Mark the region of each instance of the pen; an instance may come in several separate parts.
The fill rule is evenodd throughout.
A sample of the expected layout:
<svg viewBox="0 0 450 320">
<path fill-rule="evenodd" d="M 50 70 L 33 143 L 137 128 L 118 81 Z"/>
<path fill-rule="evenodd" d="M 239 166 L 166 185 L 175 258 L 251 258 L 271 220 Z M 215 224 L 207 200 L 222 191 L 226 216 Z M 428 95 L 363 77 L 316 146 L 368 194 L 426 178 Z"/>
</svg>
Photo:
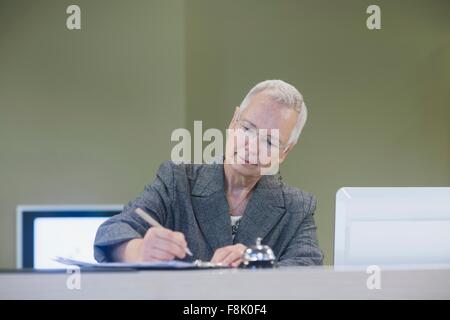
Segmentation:
<svg viewBox="0 0 450 320">
<path fill-rule="evenodd" d="M 137 213 L 138 215 L 152 226 L 155 227 L 162 227 L 155 219 L 151 217 L 149 213 L 140 208 L 136 208 L 135 211 L 136 215 Z M 186 247 L 185 251 L 188 255 L 193 256 L 193 255 L 189 248 Z"/>
</svg>

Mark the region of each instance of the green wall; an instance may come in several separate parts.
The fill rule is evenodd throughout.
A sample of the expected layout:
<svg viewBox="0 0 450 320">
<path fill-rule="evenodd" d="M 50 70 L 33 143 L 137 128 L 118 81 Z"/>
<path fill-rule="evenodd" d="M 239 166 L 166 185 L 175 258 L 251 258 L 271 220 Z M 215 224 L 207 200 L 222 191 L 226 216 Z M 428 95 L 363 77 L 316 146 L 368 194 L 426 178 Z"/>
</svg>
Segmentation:
<svg viewBox="0 0 450 320">
<path fill-rule="evenodd" d="M 15 259 L 15 208 L 16 204 L 81 203 L 124 203 L 132 199 L 153 176 L 160 162 L 170 157 L 170 134 L 174 128 L 185 126 L 191 129 L 193 120 L 204 120 L 204 129 L 211 127 L 225 128 L 235 107 L 254 84 L 264 79 L 279 78 L 295 84 L 304 95 L 309 108 L 309 120 L 298 145 L 281 169 L 287 183 L 315 193 L 319 201 L 316 217 L 320 243 L 325 252 L 327 265 L 333 262 L 334 194 L 340 186 L 450 186 L 450 26 L 448 1 L 267 1 L 261 0 L 227 1 L 211 0 L 167 1 L 34 1 L 0 0 L 0 267 L 13 267 Z M 82 31 L 68 31 L 65 27 L 65 8 L 72 3 L 80 5 L 82 12 Z M 365 27 L 366 7 L 374 2 L 382 8 L 382 30 L 370 31 Z"/>
<path fill-rule="evenodd" d="M 336 190 L 343 186 L 450 186 L 450 46 L 450 1 L 266 1 L 262 0 L 232 1 L 191 1 L 187 9 L 187 122 L 204 119 L 204 127 L 226 127 L 234 110 L 248 90 L 260 80 L 278 78 L 296 85 L 303 94 L 309 109 L 309 118 L 298 144 L 281 168 L 285 181 L 315 194 L 319 200 L 316 215 L 320 244 L 325 252 L 325 264 L 333 263 L 334 215 L 334 201 Z M 367 6 L 378 2 L 382 11 L 382 30 L 369 32 L 365 24 Z"/>
<path fill-rule="evenodd" d="M 83 204 L 124 203 L 134 198 L 148 182 L 152 181 L 159 164 L 170 156 L 170 134 L 174 128 L 182 127 L 185 121 L 184 94 L 185 73 L 184 50 L 184 3 L 177 1 L 137 1 L 132 2 L 116 1 L 0 1 L 0 245 L 0 267 L 13 267 L 15 263 L 15 208 L 17 204 L 41 204 L 56 203 Z M 80 4 L 82 12 L 82 29 L 78 31 L 66 30 L 66 7 L 72 3 Z"/>
</svg>

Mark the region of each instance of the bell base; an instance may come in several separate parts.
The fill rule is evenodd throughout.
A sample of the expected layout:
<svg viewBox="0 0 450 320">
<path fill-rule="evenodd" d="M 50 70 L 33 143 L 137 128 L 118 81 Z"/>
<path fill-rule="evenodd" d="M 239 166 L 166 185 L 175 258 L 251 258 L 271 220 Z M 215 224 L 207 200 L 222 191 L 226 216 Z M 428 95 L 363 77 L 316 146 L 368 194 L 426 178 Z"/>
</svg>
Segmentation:
<svg viewBox="0 0 450 320">
<path fill-rule="evenodd" d="M 243 263 L 243 267 L 249 269 L 272 268 L 275 268 L 276 266 L 275 262 L 273 261 L 249 261 Z"/>
</svg>

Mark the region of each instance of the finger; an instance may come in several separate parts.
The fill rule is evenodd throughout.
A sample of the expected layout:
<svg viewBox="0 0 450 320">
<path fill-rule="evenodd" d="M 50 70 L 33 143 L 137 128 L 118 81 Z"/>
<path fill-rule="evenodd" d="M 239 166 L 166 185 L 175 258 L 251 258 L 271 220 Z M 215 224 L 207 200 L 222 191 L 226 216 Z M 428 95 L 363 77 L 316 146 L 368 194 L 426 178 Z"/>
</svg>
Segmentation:
<svg viewBox="0 0 450 320">
<path fill-rule="evenodd" d="M 231 263 L 231 267 L 237 268 L 243 261 L 242 259 L 239 259 Z"/>
<path fill-rule="evenodd" d="M 216 251 L 211 261 L 213 263 L 221 263 L 225 257 L 231 253 L 231 250 L 226 247 L 225 248 L 221 248 L 217 250 Z"/>
<path fill-rule="evenodd" d="M 210 261 L 212 263 L 217 263 L 218 259 L 218 256 L 222 250 L 221 249 L 217 249 L 219 250 L 216 250 L 213 256 Z"/>
<path fill-rule="evenodd" d="M 166 253 L 168 255 L 163 255 L 156 253 L 155 254 L 155 250 L 160 250 L 158 249 L 153 247 L 149 247 L 143 252 L 142 257 L 142 261 L 145 262 L 157 262 L 165 260 L 171 260 L 173 259 L 170 254 Z"/>
<path fill-rule="evenodd" d="M 233 254 L 226 257 L 222 263 L 225 265 L 230 265 L 236 261 L 241 259 L 247 247 L 240 243 L 233 246 L 232 249 Z"/>
<path fill-rule="evenodd" d="M 237 247 L 235 248 L 239 248 L 237 249 L 241 250 L 241 254 L 245 254 L 244 253 L 247 248 L 245 245 L 239 243 L 239 244 L 234 245 Z"/>
<path fill-rule="evenodd" d="M 174 255 L 166 251 L 160 249 L 156 247 L 154 247 L 150 254 L 150 257 L 156 260 L 165 261 L 173 260 L 174 259 Z"/>
<path fill-rule="evenodd" d="M 157 232 L 156 234 L 158 238 L 161 238 L 170 241 L 176 245 L 180 246 L 184 250 L 187 246 L 187 244 L 183 234 L 179 232 L 175 232 L 168 229 L 164 229 L 166 230 L 161 230 L 161 232 Z"/>
<path fill-rule="evenodd" d="M 240 251 L 233 251 L 233 252 L 223 259 L 222 263 L 225 265 L 229 265 L 237 260 L 241 259 L 242 255 Z"/>
<path fill-rule="evenodd" d="M 222 264 L 226 264 L 224 262 L 229 256 L 233 254 L 233 251 L 229 250 L 225 251 L 225 253 L 219 256 L 216 263 Z"/>
<path fill-rule="evenodd" d="M 172 239 L 173 235 L 174 232 L 172 230 L 162 227 L 154 227 L 153 230 L 154 235 L 159 238 L 168 240 Z"/>
<path fill-rule="evenodd" d="M 174 256 L 176 256 L 180 258 L 184 258 L 186 254 L 184 250 L 179 246 L 172 242 L 168 240 L 159 238 L 156 238 L 153 243 L 153 246 L 158 249 L 169 253 Z"/>
<path fill-rule="evenodd" d="M 168 229 L 162 228 L 158 228 L 155 232 L 156 237 L 162 239 L 169 241 L 173 243 L 178 246 L 184 251 L 186 250 L 187 244 L 186 242 L 183 234 L 179 232 L 174 232 Z"/>
<path fill-rule="evenodd" d="M 187 244 L 184 234 L 180 232 L 173 232 L 173 235 L 177 241 L 183 245 L 185 247 L 187 247 Z"/>
</svg>

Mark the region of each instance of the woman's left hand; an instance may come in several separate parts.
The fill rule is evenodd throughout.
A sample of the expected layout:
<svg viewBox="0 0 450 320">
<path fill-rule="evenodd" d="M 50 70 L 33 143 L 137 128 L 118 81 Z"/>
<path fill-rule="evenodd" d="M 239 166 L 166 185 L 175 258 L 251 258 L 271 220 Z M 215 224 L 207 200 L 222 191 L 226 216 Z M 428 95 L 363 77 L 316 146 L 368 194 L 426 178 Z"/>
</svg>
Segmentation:
<svg viewBox="0 0 450 320">
<path fill-rule="evenodd" d="M 247 247 L 240 243 L 238 244 L 232 245 L 220 248 L 216 250 L 211 261 L 212 263 L 221 264 L 226 266 L 237 267 L 242 263 L 242 258 L 243 254 Z"/>
</svg>

